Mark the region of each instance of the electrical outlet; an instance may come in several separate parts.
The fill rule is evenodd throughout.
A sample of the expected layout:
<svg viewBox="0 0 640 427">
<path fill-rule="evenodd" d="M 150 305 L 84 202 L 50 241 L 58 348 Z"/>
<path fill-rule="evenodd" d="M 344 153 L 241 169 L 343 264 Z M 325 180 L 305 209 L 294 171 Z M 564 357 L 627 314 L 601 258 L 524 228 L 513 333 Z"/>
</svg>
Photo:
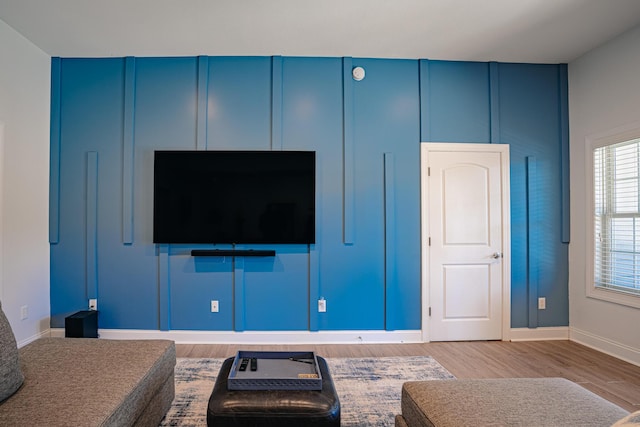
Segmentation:
<svg viewBox="0 0 640 427">
<path fill-rule="evenodd" d="M 28 307 L 27 305 L 23 305 L 21 308 L 20 313 L 20 318 L 21 320 L 25 320 L 28 319 Z"/>
<path fill-rule="evenodd" d="M 322 298 L 318 300 L 318 312 L 326 312 L 327 307 L 326 306 L 326 300 L 323 298 Z"/>
<path fill-rule="evenodd" d="M 219 301 L 217 300 L 211 300 L 211 312 L 219 312 Z"/>
<path fill-rule="evenodd" d="M 543 310 L 546 309 L 546 299 L 545 297 L 542 297 L 538 298 L 538 308 L 539 310 Z"/>
<path fill-rule="evenodd" d="M 97 299 L 89 299 L 89 310 L 97 310 Z"/>
</svg>

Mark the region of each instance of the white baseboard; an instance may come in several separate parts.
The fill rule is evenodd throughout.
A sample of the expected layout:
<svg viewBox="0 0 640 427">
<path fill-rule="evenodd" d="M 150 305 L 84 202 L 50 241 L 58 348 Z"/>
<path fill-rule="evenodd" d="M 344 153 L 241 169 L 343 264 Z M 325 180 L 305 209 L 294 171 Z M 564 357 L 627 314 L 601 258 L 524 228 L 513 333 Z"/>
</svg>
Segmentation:
<svg viewBox="0 0 640 427">
<path fill-rule="evenodd" d="M 537 328 L 512 328 L 510 331 L 510 341 L 530 341 L 553 340 L 569 340 L 569 327 L 541 327 Z"/>
<path fill-rule="evenodd" d="M 42 331 L 17 343 L 17 347 L 20 348 L 38 339 L 51 336 L 51 331 L 52 330 L 49 329 Z M 61 331 L 63 331 L 62 336 L 64 336 L 64 329 Z"/>
<path fill-rule="evenodd" d="M 394 331 L 321 331 L 317 332 L 299 331 L 249 331 L 241 332 L 219 331 L 176 331 L 100 329 L 99 336 L 105 339 L 170 339 L 179 344 L 242 344 L 246 345 L 343 344 L 373 344 L 418 343 L 422 342 L 422 332 L 418 330 Z M 510 330 L 510 341 L 570 340 L 636 365 L 640 366 L 640 348 L 633 348 L 575 328 L 563 327 L 543 327 L 539 328 L 514 328 Z M 20 347 L 38 338 L 47 336 L 65 337 L 64 328 L 52 328 L 19 343 Z"/>
<path fill-rule="evenodd" d="M 169 339 L 174 341 L 178 344 L 234 344 L 257 345 L 274 345 L 278 344 L 287 345 L 301 344 L 305 345 L 318 344 L 358 344 L 403 343 L 417 343 L 422 342 L 422 335 L 420 330 L 390 331 L 321 331 L 316 332 L 302 331 L 248 331 L 242 332 L 220 331 L 180 331 L 176 330 L 168 331 L 145 330 L 105 329 L 99 329 L 99 338 L 110 339 Z M 64 337 L 64 329 L 52 329 L 52 336 Z"/>
<path fill-rule="evenodd" d="M 634 348 L 588 332 L 572 327 L 570 330 L 570 340 L 607 354 L 635 365 L 640 366 L 640 348 Z"/>
</svg>

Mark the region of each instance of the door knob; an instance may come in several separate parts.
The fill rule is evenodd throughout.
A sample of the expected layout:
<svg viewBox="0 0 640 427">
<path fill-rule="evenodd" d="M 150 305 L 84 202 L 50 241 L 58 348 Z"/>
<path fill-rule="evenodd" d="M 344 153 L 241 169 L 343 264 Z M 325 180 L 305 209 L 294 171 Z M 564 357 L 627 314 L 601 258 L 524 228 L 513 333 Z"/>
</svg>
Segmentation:
<svg viewBox="0 0 640 427">
<path fill-rule="evenodd" d="M 490 256 L 494 259 L 498 259 L 503 257 L 503 254 L 498 252 L 496 252 Z"/>
</svg>

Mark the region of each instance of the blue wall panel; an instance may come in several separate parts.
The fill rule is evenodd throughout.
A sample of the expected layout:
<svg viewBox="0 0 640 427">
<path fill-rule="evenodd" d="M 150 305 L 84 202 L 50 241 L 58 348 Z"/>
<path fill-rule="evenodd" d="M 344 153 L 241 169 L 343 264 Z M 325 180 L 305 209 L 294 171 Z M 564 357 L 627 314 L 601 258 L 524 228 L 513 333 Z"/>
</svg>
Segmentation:
<svg viewBox="0 0 640 427">
<path fill-rule="evenodd" d="M 510 144 L 511 166 L 512 261 L 512 327 L 568 326 L 568 247 L 563 243 L 562 216 L 562 174 L 560 156 L 562 151 L 561 128 L 561 98 L 558 92 L 559 82 L 558 65 L 499 64 L 500 142 Z M 536 308 L 535 294 L 529 291 L 536 286 L 532 278 L 537 278 L 537 296 L 547 298 L 547 308 L 537 312 L 537 320 L 527 312 Z M 529 178 L 527 173 L 527 157 L 535 158 L 535 175 Z M 527 188 L 535 190 L 532 195 L 536 200 L 528 200 Z M 530 319 L 536 320 L 537 324 L 532 325 Z M 521 266 L 528 266 L 528 271 Z"/>
<path fill-rule="evenodd" d="M 489 77 L 489 65 L 485 63 L 473 62 L 423 61 L 423 68 L 428 65 L 428 79 L 423 83 L 427 85 L 427 100 L 423 101 L 428 112 L 428 123 L 423 123 L 423 127 L 428 133 L 428 141 L 435 142 L 452 142 L 485 143 L 490 141 L 490 128 Z"/>
<path fill-rule="evenodd" d="M 190 257 L 190 248 L 182 245 L 172 245 L 169 258 L 170 294 L 170 321 L 171 329 L 184 330 L 233 330 L 233 285 L 232 281 L 233 261 L 232 257 Z M 219 304 L 219 312 L 215 313 L 210 310 L 212 300 L 217 300 Z"/>
<path fill-rule="evenodd" d="M 208 138 L 208 149 L 218 149 L 267 150 L 271 148 L 271 87 L 272 81 L 271 66 L 271 58 L 265 57 L 209 57 Z"/>
<path fill-rule="evenodd" d="M 136 58 L 135 170 L 134 206 L 135 216 L 135 242 L 133 246 L 118 250 L 122 257 L 119 261 L 132 280 L 121 280 L 118 292 L 114 293 L 114 300 L 127 293 L 135 295 L 135 299 L 131 300 L 129 309 L 133 310 L 140 300 L 145 302 L 144 307 L 152 313 L 143 315 L 139 322 L 152 320 L 154 325 L 160 322 L 157 313 L 169 312 L 166 327 L 173 329 L 172 322 L 183 325 L 187 322 L 182 317 L 189 319 L 194 308 L 183 295 L 191 291 L 187 275 L 184 283 L 178 280 L 184 276 L 174 277 L 173 249 L 169 248 L 166 261 L 169 265 L 160 265 L 162 257 L 158 257 L 152 241 L 153 235 L 152 223 L 153 217 L 153 151 L 159 149 L 196 149 L 197 136 L 198 72 L 198 58 Z M 159 286 L 158 272 L 161 267 L 169 271 L 166 288 Z M 208 296 L 195 293 L 194 297 L 199 297 L 206 308 L 201 314 L 205 315 L 209 310 Z M 114 302 L 117 319 L 125 319 L 120 303 Z M 171 294 L 167 295 L 158 295 L 158 289 Z M 164 300 L 169 306 L 158 306 Z M 136 318 L 136 314 L 129 314 L 130 318 Z"/>
<path fill-rule="evenodd" d="M 244 275 L 242 284 L 236 283 L 236 287 L 242 285 L 244 320 L 244 330 L 309 330 L 309 303 L 308 268 L 309 253 L 306 245 L 268 245 L 264 248 L 276 248 L 277 253 L 275 257 L 246 257 L 243 263 Z M 260 249 L 260 245 L 255 248 Z"/>
<path fill-rule="evenodd" d="M 567 247 L 562 244 L 563 234 L 561 213 L 563 181 L 560 174 L 563 127 L 563 111 L 566 107 L 566 94 L 562 90 L 566 67 L 550 65 L 445 62 L 422 60 L 421 65 L 422 85 L 428 84 L 428 91 L 422 87 L 422 136 L 427 135 L 431 141 L 489 142 L 510 144 L 511 156 L 512 312 L 512 327 L 562 326 L 568 324 L 567 259 Z M 537 311 L 537 295 L 548 297 L 547 310 Z M 528 173 L 526 157 L 536 160 L 531 166 Z"/>
<path fill-rule="evenodd" d="M 99 297 L 103 295 L 104 273 L 111 266 L 103 262 L 108 251 L 100 244 L 90 256 L 98 259 L 97 271 L 87 271 L 87 235 L 86 198 L 89 193 L 97 198 L 97 222 L 93 230 L 97 233 L 96 242 L 102 242 L 112 232 L 117 240 L 121 240 L 121 222 L 113 229 L 111 225 L 112 216 L 121 219 L 120 201 L 117 197 L 113 200 L 114 183 L 120 184 L 119 170 L 107 167 L 114 155 L 120 163 L 123 111 L 124 59 L 84 59 L 80 60 L 62 59 L 60 73 L 60 149 L 59 176 L 60 182 L 59 205 L 59 243 L 51 246 L 51 301 L 52 327 L 64 327 L 64 316 L 72 312 L 89 307 L 87 299 L 96 292 L 87 288 L 87 284 L 97 282 Z M 96 176 L 87 181 L 88 166 L 87 159 L 88 152 L 97 152 L 102 166 L 94 163 Z M 87 188 L 87 182 L 95 182 L 98 190 Z M 110 324 L 101 316 L 100 327 Z M 98 276 L 88 277 L 87 273 Z M 102 200 L 109 200 L 106 205 Z"/>
<path fill-rule="evenodd" d="M 283 58 L 282 72 L 283 76 L 282 129 L 283 141 L 283 149 L 316 150 L 316 244 L 310 246 L 309 269 L 309 297 L 308 304 L 310 330 L 318 330 L 321 322 L 335 313 L 331 302 L 327 313 L 317 313 L 317 300 L 324 296 L 326 280 L 344 280 L 334 276 L 326 277 L 334 269 L 333 260 L 340 257 L 344 248 L 342 241 L 343 216 L 342 203 L 342 129 L 342 61 L 337 58 Z M 300 257 L 301 264 L 306 261 Z"/>
<path fill-rule="evenodd" d="M 159 295 L 159 258 L 156 248 L 152 245 L 153 161 L 153 150 L 157 148 L 192 148 L 195 144 L 196 62 L 191 57 L 164 61 L 158 58 L 138 58 L 135 62 L 135 122 L 132 145 L 134 150 L 133 157 L 134 180 L 133 187 L 133 244 L 123 244 L 120 236 L 110 231 L 122 228 L 122 206 L 114 201 L 122 198 L 122 142 L 104 146 L 100 155 L 101 171 L 109 171 L 114 175 L 103 181 L 105 190 L 100 192 L 100 213 L 104 215 L 104 232 L 100 236 L 100 280 L 98 293 L 101 327 L 115 328 L 153 329 L 170 326 L 161 324 L 159 314 L 166 311 L 168 307 L 160 307 L 160 300 L 168 301 L 165 295 Z M 124 96 L 120 88 L 120 104 L 131 93 Z M 97 128 L 94 132 L 98 134 L 105 130 Z M 103 153 L 108 153 L 110 157 L 106 159 Z"/>
<path fill-rule="evenodd" d="M 87 306 L 86 298 L 98 295 L 101 328 L 209 330 L 418 330 L 421 325 L 419 140 L 508 143 L 511 147 L 512 207 L 512 327 L 563 326 L 568 322 L 566 223 L 566 170 L 562 166 L 566 129 L 566 70 L 565 66 L 349 58 L 189 57 L 175 58 L 53 59 L 52 69 L 52 179 L 60 179 L 59 192 L 52 183 L 52 201 L 51 268 L 52 327 L 62 327 L 65 315 Z M 152 240 L 153 200 L 153 151 L 159 149 L 315 150 L 317 156 L 316 243 L 312 245 L 276 245 L 274 258 L 192 258 L 189 245 L 153 245 Z M 352 66 L 364 66 L 367 77 L 358 83 L 350 77 Z M 532 313 L 536 296 L 547 296 L 547 310 Z M 317 313 L 317 298 L 327 299 L 327 313 Z M 219 300 L 220 312 L 210 313 L 210 300 Z"/>
<path fill-rule="evenodd" d="M 322 270 L 328 276 L 322 283 L 324 295 L 331 310 L 337 311 L 337 317 L 329 317 L 324 326 L 329 329 L 390 329 L 418 328 L 420 316 L 419 307 L 420 284 L 419 277 L 419 258 L 408 254 L 419 254 L 419 132 L 418 61 L 366 59 L 353 59 L 353 66 L 362 66 L 366 72 L 365 80 L 353 83 L 354 135 L 354 165 L 355 183 L 355 213 L 353 244 L 329 261 L 332 266 Z M 399 264 L 395 270 L 404 274 L 385 282 L 384 152 L 394 153 L 397 162 L 404 166 L 396 168 L 396 184 L 396 224 L 389 224 L 390 229 L 403 244 L 396 245 L 398 252 L 388 259 Z"/>
</svg>

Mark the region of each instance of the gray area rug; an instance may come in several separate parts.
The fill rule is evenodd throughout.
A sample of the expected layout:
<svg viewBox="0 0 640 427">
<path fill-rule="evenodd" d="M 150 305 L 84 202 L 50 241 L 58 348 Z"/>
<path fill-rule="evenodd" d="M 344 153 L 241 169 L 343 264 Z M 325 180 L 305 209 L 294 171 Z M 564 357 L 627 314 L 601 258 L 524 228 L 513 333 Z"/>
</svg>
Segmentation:
<svg viewBox="0 0 640 427">
<path fill-rule="evenodd" d="M 402 384 L 406 381 L 446 379 L 454 379 L 452 375 L 434 359 L 428 356 L 409 357 L 347 358 L 326 358 L 341 403 L 341 426 L 394 426 L 394 416 L 400 413 L 400 398 Z M 206 426 L 206 411 L 210 395 L 223 359 L 206 359 L 178 358 L 175 372 L 176 397 L 161 426 Z"/>
</svg>

